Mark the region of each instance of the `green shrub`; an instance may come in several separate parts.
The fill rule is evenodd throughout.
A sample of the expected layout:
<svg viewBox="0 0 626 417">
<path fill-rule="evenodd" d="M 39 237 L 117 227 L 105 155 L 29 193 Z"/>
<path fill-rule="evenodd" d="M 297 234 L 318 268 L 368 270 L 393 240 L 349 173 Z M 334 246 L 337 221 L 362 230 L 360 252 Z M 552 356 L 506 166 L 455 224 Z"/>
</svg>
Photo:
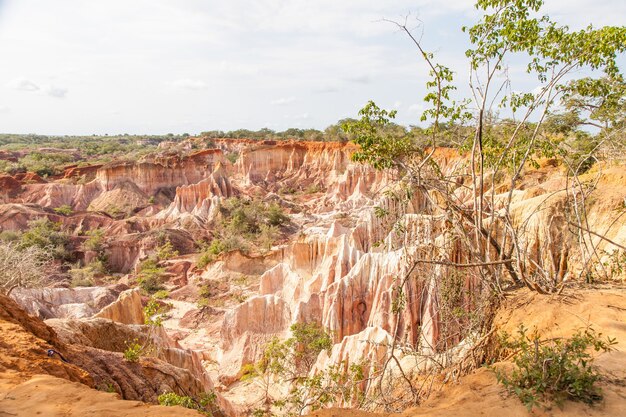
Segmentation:
<svg viewBox="0 0 626 417">
<path fill-rule="evenodd" d="M 48 153 L 32 152 L 19 159 L 19 165 L 23 166 L 29 171 L 37 173 L 40 177 L 45 177 L 58 174 L 62 172 L 64 166 L 74 161 L 73 155 L 64 153 Z"/>
<path fill-rule="evenodd" d="M 0 232 L 0 241 L 5 242 L 15 242 L 19 240 L 20 240 L 21 234 L 17 232 L 8 230 L 5 230 Z"/>
<path fill-rule="evenodd" d="M 232 153 L 227 153 L 225 156 L 225 158 L 233 164 L 235 164 L 235 163 L 239 157 L 239 153 L 237 152 L 230 152 Z"/>
<path fill-rule="evenodd" d="M 90 287 L 95 285 L 94 276 L 93 271 L 88 268 L 72 268 L 69 272 L 71 277 L 71 281 L 70 283 L 71 287 Z"/>
<path fill-rule="evenodd" d="M 288 222 L 289 218 L 283 211 L 281 207 L 277 203 L 273 203 L 269 205 L 269 206 L 265 215 L 270 226 L 280 226 Z"/>
<path fill-rule="evenodd" d="M 214 261 L 219 254 L 235 250 L 239 250 L 244 253 L 248 252 L 248 247 L 245 241 L 239 236 L 231 234 L 223 238 L 214 238 L 209 245 L 202 252 L 198 260 L 197 265 L 198 268 L 205 268 L 210 263 Z"/>
<path fill-rule="evenodd" d="M 61 260 L 68 260 L 72 257 L 69 249 L 70 241 L 70 235 L 61 230 L 61 224 L 52 222 L 46 218 L 41 218 L 28 223 L 29 227 L 21 236 L 19 246 L 21 249 L 32 246 L 35 246 L 48 252 L 53 258 Z"/>
<path fill-rule="evenodd" d="M 540 340 L 540 336 L 536 331 L 529 335 L 524 327 L 520 325 L 517 338 L 513 339 L 506 333 L 501 336 L 501 345 L 516 352 L 514 359 L 515 369 L 509 373 L 496 371 L 497 380 L 505 386 L 508 391 L 519 397 L 529 410 L 538 405 L 548 406 L 553 402 L 560 406 L 565 400 L 581 401 L 590 404 L 601 399 L 603 394 L 596 384 L 600 376 L 592 365 L 593 357 L 588 351 L 610 351 L 616 342 L 611 338 L 602 339 L 602 333 L 597 333 L 590 327 L 578 331 L 569 339 L 554 339 Z"/>
<path fill-rule="evenodd" d="M 217 404 L 217 396 L 214 392 L 207 393 L 203 393 L 198 400 L 193 399 L 192 397 L 179 395 L 173 392 L 170 392 L 159 395 L 157 399 L 159 404 L 165 406 L 181 406 L 185 408 L 196 410 L 206 416 L 212 416 L 219 411 Z"/>
<path fill-rule="evenodd" d="M 199 298 L 196 304 L 198 309 L 201 309 L 212 306 L 211 305 L 211 300 L 207 298 L 202 297 L 200 298 Z"/>
<path fill-rule="evenodd" d="M 102 391 L 110 393 L 117 393 L 117 391 L 115 387 L 112 382 L 108 382 L 106 383 L 102 383 L 97 386 L 98 391 Z"/>
<path fill-rule="evenodd" d="M 150 294 L 164 289 L 162 285 L 163 278 L 165 273 L 165 268 L 159 267 L 157 261 L 153 259 L 144 260 L 140 265 L 137 277 L 137 282 L 144 291 Z"/>
<path fill-rule="evenodd" d="M 170 240 L 166 238 L 164 243 L 156 248 L 156 256 L 158 260 L 166 260 L 170 259 L 179 255 L 179 251 L 175 250 L 173 245 Z"/>
<path fill-rule="evenodd" d="M 196 405 L 195 401 L 191 397 L 187 396 L 181 396 L 172 392 L 168 392 L 170 393 L 165 393 L 158 396 L 158 401 L 160 405 L 167 406 L 181 406 L 186 408 L 195 409 Z"/>
<path fill-rule="evenodd" d="M 169 291 L 165 290 L 162 290 L 155 292 L 152 297 L 155 299 L 159 300 L 168 298 L 170 294 L 169 295 Z"/>
<path fill-rule="evenodd" d="M 148 302 L 143 310 L 144 316 L 144 323 L 149 326 L 157 327 L 161 327 L 163 322 L 165 309 L 153 296 Z"/>
<path fill-rule="evenodd" d="M 55 213 L 67 216 L 71 215 L 73 212 L 73 210 L 71 206 L 67 205 L 62 205 L 62 206 L 55 208 L 54 209 Z"/>
<path fill-rule="evenodd" d="M 86 232 L 87 238 L 84 242 L 82 246 L 83 250 L 98 252 L 102 252 L 104 249 L 104 230 L 99 228 L 97 229 L 93 229 Z"/>
<path fill-rule="evenodd" d="M 126 342 L 127 347 L 123 354 L 125 360 L 129 362 L 138 362 L 140 358 L 144 352 L 144 347 L 138 343 L 138 339 L 135 339 L 131 342 Z"/>
<path fill-rule="evenodd" d="M 365 380 L 365 363 L 338 363 L 311 376 L 310 372 L 320 352 L 332 348 L 332 336 L 316 323 L 297 323 L 291 326 L 292 337 L 282 341 L 275 337 L 265 346 L 262 357 L 257 363 L 242 368 L 243 380 L 257 378 L 265 393 L 264 408 L 253 410 L 253 415 L 263 416 L 272 415 L 272 407 L 277 407 L 290 416 L 302 415 L 305 410 L 313 411 L 334 404 L 351 404 L 364 398 L 364 394 L 359 388 Z M 269 388 L 274 384 L 276 379 L 291 382 L 288 393 L 276 398 Z"/>
<path fill-rule="evenodd" d="M 200 256 L 197 263 L 197 267 L 201 269 L 205 268 L 207 265 L 215 260 L 215 255 L 209 252 L 202 252 Z"/>
</svg>

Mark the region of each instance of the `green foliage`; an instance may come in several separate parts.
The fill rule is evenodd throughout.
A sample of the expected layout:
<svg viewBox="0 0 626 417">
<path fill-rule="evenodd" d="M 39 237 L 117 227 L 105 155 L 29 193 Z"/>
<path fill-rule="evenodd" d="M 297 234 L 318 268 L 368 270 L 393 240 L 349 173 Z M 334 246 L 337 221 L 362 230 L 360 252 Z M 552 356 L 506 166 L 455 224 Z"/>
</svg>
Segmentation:
<svg viewBox="0 0 626 417">
<path fill-rule="evenodd" d="M 304 192 L 307 194 L 316 194 L 324 191 L 324 189 L 318 184 L 312 184 L 306 188 Z"/>
<path fill-rule="evenodd" d="M 617 279 L 626 273 L 626 251 L 622 250 L 613 250 L 612 252 L 608 252 L 604 251 L 606 257 L 602 264 L 603 269 L 605 270 L 607 274 L 609 279 Z"/>
<path fill-rule="evenodd" d="M 229 152 L 231 153 L 227 153 L 225 156 L 226 159 L 233 164 L 235 164 L 235 163 L 239 157 L 239 153 L 237 152 Z"/>
<path fill-rule="evenodd" d="M 274 243 L 277 239 L 280 233 L 279 229 L 275 226 L 262 224 L 257 238 L 257 242 L 262 251 L 269 251 L 272 247 Z"/>
<path fill-rule="evenodd" d="M 569 339 L 556 339 L 540 340 L 540 336 L 536 331 L 529 335 L 527 329 L 520 325 L 517 338 L 513 339 L 506 333 L 501 336 L 501 346 L 516 352 L 513 360 L 516 368 L 509 374 L 496 370 L 497 381 L 505 386 L 509 392 L 514 394 L 530 409 L 540 405 L 547 406 L 554 402 L 559 406 L 566 400 L 580 401 L 591 404 L 603 398 L 600 389 L 595 385 L 600 376 L 593 366 L 593 357 L 589 352 L 611 351 L 616 339 L 609 338 L 603 339 L 601 333 L 597 333 L 590 327 L 578 331 Z"/>
<path fill-rule="evenodd" d="M 67 216 L 71 215 L 73 213 L 73 209 L 68 205 L 62 205 L 62 206 L 55 208 L 54 209 L 55 213 Z"/>
<path fill-rule="evenodd" d="M 27 170 L 36 172 L 40 175 L 50 175 L 60 173 L 63 167 L 77 162 L 102 163 L 124 160 L 137 160 L 142 156 L 157 150 L 158 144 L 163 141 L 179 141 L 186 138 L 182 136 L 158 136 L 140 135 L 136 136 L 125 134 L 121 135 L 87 136 L 60 136 L 0 134 L 0 149 L 11 150 L 15 149 L 20 150 L 30 149 L 31 153 L 17 163 L 7 164 L 4 168 L 0 162 L 0 169 L 6 169 L 13 172 Z M 63 152 L 58 151 L 42 152 L 41 148 L 61 149 L 66 150 Z"/>
<path fill-rule="evenodd" d="M 280 227 L 285 226 L 289 221 L 289 217 L 277 203 L 265 203 L 258 200 L 249 200 L 237 198 L 231 198 L 224 201 L 221 206 L 222 222 L 215 227 L 215 236 L 208 245 L 203 248 L 197 263 L 198 268 L 204 268 L 210 263 L 214 261 L 219 254 L 239 249 L 243 253 L 249 252 L 251 248 L 256 247 L 264 252 L 270 249 L 280 235 Z"/>
<path fill-rule="evenodd" d="M 107 274 L 108 270 L 105 261 L 98 259 L 91 261 L 88 265 L 81 268 L 77 265 L 69 271 L 71 278 L 71 287 L 87 287 L 95 285 L 95 280 L 97 277 L 101 277 Z"/>
<path fill-rule="evenodd" d="M 160 300 L 168 298 L 170 294 L 169 295 L 169 291 L 165 290 L 161 290 L 156 292 L 151 296 L 155 299 Z"/>
<path fill-rule="evenodd" d="M 212 416 L 219 411 L 217 404 L 217 396 L 214 392 L 204 393 L 197 400 L 188 396 L 182 396 L 172 392 L 160 394 L 157 399 L 159 404 L 165 406 L 180 406 L 197 411 L 206 416 Z"/>
<path fill-rule="evenodd" d="M 571 81 L 560 88 L 563 93 L 563 103 L 566 109 L 581 120 L 580 124 L 589 124 L 604 129 L 610 129 L 623 126 L 626 120 L 626 83 L 622 74 L 616 73 L 596 79 L 588 77 Z"/>
<path fill-rule="evenodd" d="M 284 374 L 290 374 L 292 377 L 304 375 L 310 370 L 318 355 L 321 351 L 332 347 L 332 338 L 323 328 L 315 323 L 295 323 L 291 327 L 292 336 L 285 340 L 281 340 L 275 337 L 267 344 L 264 350 L 262 360 L 257 364 L 261 373 Z"/>
<path fill-rule="evenodd" d="M 32 152 L 19 159 L 18 164 L 28 171 L 33 172 L 42 177 L 45 177 L 59 174 L 62 172 L 63 166 L 75 161 L 73 155 L 66 153 L 48 153 Z"/>
<path fill-rule="evenodd" d="M 347 122 L 343 125 L 343 129 L 354 136 L 353 142 L 360 146 L 360 150 L 351 155 L 353 160 L 359 162 L 367 162 L 377 169 L 388 169 L 396 166 L 396 160 L 408 154 L 413 148 L 413 143 L 407 135 L 397 135 L 389 132 L 388 126 L 391 126 L 391 120 L 395 118 L 397 112 L 394 110 L 389 111 L 379 108 L 373 101 L 369 101 L 359 112 L 361 120 Z"/>
<path fill-rule="evenodd" d="M 201 253 L 199 259 L 198 257 L 197 266 L 198 268 L 203 269 L 209 264 L 215 260 L 215 255 L 210 252 L 206 251 Z"/>
<path fill-rule="evenodd" d="M 20 238 L 19 248 L 23 249 L 28 247 L 35 246 L 48 252 L 56 259 L 63 260 L 70 260 L 71 256 L 70 247 L 70 235 L 61 230 L 61 224 L 52 222 L 46 218 L 42 218 L 28 223 L 29 229 L 22 234 Z"/>
<path fill-rule="evenodd" d="M 243 374 L 242 381 L 256 378 L 263 381 L 265 391 L 264 408 L 254 410 L 254 415 L 271 415 L 271 406 L 280 408 L 286 416 L 300 415 L 306 409 L 316 410 L 332 403 L 344 401 L 349 402 L 362 396 L 357 386 L 364 380 L 363 364 L 354 364 L 348 367 L 345 363 L 334 365 L 309 377 L 309 373 L 321 351 L 332 348 L 332 337 L 320 326 L 314 323 L 297 323 L 291 326 L 292 336 L 284 341 L 275 337 L 266 344 L 262 357 L 257 363 L 248 365 L 242 369 Z M 272 384 L 273 378 L 292 382 L 288 394 L 280 398 L 272 398 L 267 388 Z"/>
<path fill-rule="evenodd" d="M 158 396 L 158 404 L 165 406 L 181 406 L 185 408 L 195 409 L 196 405 L 195 401 L 191 397 L 187 396 L 181 396 L 172 392 L 168 392 L 170 393 L 165 393 Z"/>
<path fill-rule="evenodd" d="M 154 259 L 147 259 L 140 264 L 139 268 L 139 272 L 137 275 L 137 282 L 144 291 L 148 293 L 153 293 L 163 289 L 162 283 L 165 272 L 164 268 L 158 266 L 158 262 Z"/>
<path fill-rule="evenodd" d="M 161 261 L 170 259 L 179 255 L 178 251 L 174 249 L 173 245 L 170 240 L 166 238 L 165 242 L 161 245 L 156 248 L 156 255 L 157 259 Z"/>
<path fill-rule="evenodd" d="M 103 229 L 97 228 L 98 229 L 93 229 L 86 232 L 87 238 L 83 243 L 83 250 L 90 251 L 98 252 L 98 253 L 102 252 L 105 248 L 104 242 L 105 238 L 105 233 Z"/>
<path fill-rule="evenodd" d="M 205 268 L 210 263 L 214 261 L 219 254 L 235 250 L 239 250 L 245 253 L 248 251 L 248 246 L 241 236 L 232 235 L 227 235 L 223 238 L 214 238 L 208 246 L 202 251 L 197 264 L 197 268 Z"/>
<path fill-rule="evenodd" d="M 124 359 L 129 362 L 138 362 L 141 357 L 144 353 L 144 348 L 139 342 L 138 344 L 138 339 L 135 339 L 131 342 L 126 342 L 127 347 L 123 353 Z"/>
<path fill-rule="evenodd" d="M 266 207 L 266 211 L 262 214 L 266 219 L 267 223 L 271 226 L 280 226 L 288 222 L 289 218 L 284 212 L 280 206 L 276 203 L 272 203 Z"/>
<path fill-rule="evenodd" d="M 156 327 L 161 327 L 162 325 L 165 310 L 161 304 L 157 301 L 156 294 L 151 297 L 146 305 L 143 309 L 144 317 L 144 321 L 146 325 Z M 158 291 L 157 294 L 164 292 L 162 291 Z"/>
<path fill-rule="evenodd" d="M 0 232 L 0 241 L 3 242 L 16 242 L 20 240 L 21 234 L 18 232 L 13 231 L 9 230 L 4 230 Z"/>
<path fill-rule="evenodd" d="M 103 383 L 99 385 L 98 385 L 97 389 L 100 391 L 102 391 L 110 393 L 117 393 L 117 391 L 113 383 L 111 382 L 106 382 L 108 383 Z"/>
</svg>

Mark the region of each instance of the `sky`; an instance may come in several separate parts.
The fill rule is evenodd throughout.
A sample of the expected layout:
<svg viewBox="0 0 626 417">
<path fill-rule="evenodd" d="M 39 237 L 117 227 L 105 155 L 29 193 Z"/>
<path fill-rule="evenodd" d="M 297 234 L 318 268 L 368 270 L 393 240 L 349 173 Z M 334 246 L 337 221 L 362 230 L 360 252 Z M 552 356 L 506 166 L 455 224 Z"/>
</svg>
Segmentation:
<svg viewBox="0 0 626 417">
<path fill-rule="evenodd" d="M 405 125 L 418 124 L 428 71 L 407 36 L 383 19 L 404 21 L 406 16 L 425 46 L 445 64 L 455 69 L 461 86 L 465 84 L 467 68 L 463 54 L 468 45 L 460 26 L 475 23 L 477 16 L 472 0 L 258 0 L 252 1 L 230 0 L 0 0 L 0 133 L 33 133 L 54 135 L 199 133 L 208 130 L 312 128 L 321 129 L 345 117 L 356 117 L 358 110 L 371 98 L 382 107 L 398 109 L 398 122 Z M 598 25 L 625 25 L 626 0 L 546 0 L 544 12 L 575 29 L 591 24 Z"/>
</svg>

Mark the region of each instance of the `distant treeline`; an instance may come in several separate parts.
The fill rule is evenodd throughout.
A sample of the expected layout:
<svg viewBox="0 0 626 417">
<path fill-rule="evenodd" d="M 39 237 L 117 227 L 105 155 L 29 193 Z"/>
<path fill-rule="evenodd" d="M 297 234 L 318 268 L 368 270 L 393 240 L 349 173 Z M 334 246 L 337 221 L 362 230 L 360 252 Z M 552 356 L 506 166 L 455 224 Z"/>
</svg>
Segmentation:
<svg viewBox="0 0 626 417">
<path fill-rule="evenodd" d="M 189 137 L 189 134 L 177 135 L 172 134 L 164 135 L 128 135 L 56 136 L 29 134 L 0 134 L 0 151 L 18 152 L 17 159 L 6 156 L 0 160 L 0 171 L 12 174 L 29 171 L 34 172 L 43 177 L 60 174 L 65 166 L 76 164 L 95 164 L 123 160 L 136 160 L 142 156 L 155 151 L 160 143 L 166 141 L 179 142 Z"/>
<path fill-rule="evenodd" d="M 0 158 L 0 172 L 12 173 L 30 171 L 45 176 L 60 174 L 65 166 L 73 164 L 92 164 L 123 160 L 136 160 L 145 155 L 155 152 L 161 142 L 181 143 L 192 136 L 190 134 L 130 135 L 53 136 L 30 134 L 0 134 L 0 151 L 19 152 L 17 156 Z M 291 128 L 279 132 L 266 128 L 258 130 L 240 129 L 229 131 L 214 130 L 202 132 L 199 136 L 205 140 L 190 142 L 191 149 L 214 147 L 211 139 L 222 138 L 261 140 L 289 140 L 346 142 L 354 139 L 346 131 L 346 126 L 357 121 L 353 119 L 343 119 L 323 130 Z M 579 156 L 589 153 L 598 143 L 598 138 L 583 129 L 579 119 L 571 114 L 555 114 L 548 117 L 541 126 L 541 147 L 547 156 L 558 148 L 566 154 Z M 431 129 L 414 126 L 407 127 L 391 122 L 384 125 L 377 134 L 392 140 L 396 138 L 415 147 L 426 147 L 431 145 Z M 454 147 L 466 152 L 476 129 L 470 125 L 443 124 L 438 125 L 437 146 Z M 488 122 L 484 132 L 485 147 L 490 150 L 488 157 L 497 157 L 503 146 L 502 139 L 508 137 L 509 131 L 516 124 L 511 120 L 499 119 L 494 115 Z M 537 126 L 530 122 L 522 125 L 520 135 L 521 143 Z M 623 140 L 623 134 L 616 138 Z M 177 152 L 187 152 L 181 148 Z M 168 146 L 168 152 L 174 150 Z"/>
</svg>

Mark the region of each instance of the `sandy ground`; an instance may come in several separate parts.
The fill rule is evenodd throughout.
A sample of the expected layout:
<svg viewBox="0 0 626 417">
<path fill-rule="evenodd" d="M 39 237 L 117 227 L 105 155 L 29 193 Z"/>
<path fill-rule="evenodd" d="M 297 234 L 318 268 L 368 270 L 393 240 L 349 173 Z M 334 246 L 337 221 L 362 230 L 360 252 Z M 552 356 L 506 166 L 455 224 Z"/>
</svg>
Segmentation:
<svg viewBox="0 0 626 417">
<path fill-rule="evenodd" d="M 626 416 L 626 288 L 599 288 L 566 293 L 564 297 L 543 296 L 525 291 L 518 292 L 507 301 L 496 318 L 496 325 L 501 329 L 513 333 L 521 322 L 529 329 L 537 328 L 546 337 L 569 336 L 578 329 L 591 325 L 597 331 L 617 339 L 618 343 L 615 351 L 599 355 L 596 364 L 604 376 L 600 385 L 604 395 L 603 401 L 592 406 L 574 402 L 565 402 L 562 409 L 555 406 L 550 410 L 536 409 L 530 413 L 516 397 L 508 395 L 502 386 L 498 384 L 492 371 L 482 368 L 463 378 L 457 383 L 449 383 L 440 391 L 433 395 L 419 407 L 408 410 L 401 414 L 379 414 L 348 410 L 329 409 L 311 413 L 317 417 L 366 417 L 385 416 L 408 417 L 426 416 L 431 417 L 472 417 L 476 416 L 503 417 L 562 417 L 602 416 L 619 417 Z"/>
<path fill-rule="evenodd" d="M 103 392 L 88 388 L 84 385 L 47 375 L 37 375 L 29 380 L 4 392 L 0 392 L 0 417 L 32 417 L 36 416 L 51 417 L 157 417 L 163 416 L 194 417 L 200 416 L 197 412 L 180 407 L 151 406 L 137 401 L 125 401 L 119 400 L 117 394 Z"/>
</svg>

